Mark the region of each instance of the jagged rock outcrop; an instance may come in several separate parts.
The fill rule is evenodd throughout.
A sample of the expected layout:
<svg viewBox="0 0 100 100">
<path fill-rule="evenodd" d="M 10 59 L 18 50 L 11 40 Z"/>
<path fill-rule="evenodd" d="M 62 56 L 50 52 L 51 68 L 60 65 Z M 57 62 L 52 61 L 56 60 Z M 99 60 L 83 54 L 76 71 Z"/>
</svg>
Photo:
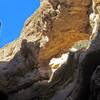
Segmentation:
<svg viewBox="0 0 100 100">
<path fill-rule="evenodd" d="M 0 50 L 0 100 L 7 100 L 99 100 L 100 98 L 99 82 L 100 74 L 99 76 L 100 63 L 99 59 L 100 55 L 100 36 L 99 31 L 100 33 L 99 27 L 100 29 L 99 22 L 99 0 L 92 0 L 94 1 L 87 0 L 51 0 L 45 1 L 47 0 L 42 0 L 40 8 L 27 20 L 23 29 L 21 35 L 18 39 L 1 49 Z M 67 53 L 66 59 L 63 64 L 56 65 L 54 73 L 52 73 L 53 70 L 52 63 L 50 67 L 49 64 L 50 60 L 55 57 L 60 57 L 63 53 Z M 89 14 L 91 13 L 91 9 L 92 5 L 91 2 L 93 2 L 93 12 L 90 17 L 90 22 L 93 29 L 90 28 L 89 21 Z M 90 33 L 92 33 L 90 40 L 89 39 Z"/>
<path fill-rule="evenodd" d="M 40 47 L 41 45 L 43 46 L 47 41 L 48 43 L 44 46 L 46 47 L 41 47 L 37 56 L 38 64 L 39 71 L 42 77 L 49 76 L 46 74 L 50 73 L 50 70 L 48 66 L 48 63 L 51 58 L 59 54 L 59 55 L 68 50 L 76 41 L 84 39 L 88 39 L 89 35 L 88 34 L 87 27 L 89 27 L 88 20 L 88 15 L 87 15 L 89 7 L 89 2 L 85 1 L 81 3 L 73 1 L 70 7 L 65 7 L 65 5 L 60 4 L 58 4 L 62 6 L 61 10 L 63 10 L 60 13 L 59 9 L 55 10 L 52 8 L 53 4 L 51 4 L 48 2 L 44 0 L 43 1 L 40 8 L 27 20 L 21 34 L 20 38 L 11 43 L 2 49 L 0 51 L 0 61 L 10 61 L 16 59 L 16 61 L 21 63 L 22 64 L 21 66 L 27 65 L 25 64 L 24 64 L 23 60 L 19 61 L 21 60 L 19 59 L 25 59 L 22 54 L 23 53 L 18 53 L 19 57 L 15 57 L 17 53 L 21 51 L 21 46 L 23 39 L 26 39 L 28 44 L 30 44 L 29 42 L 41 41 L 40 42 Z M 69 4 L 70 1 L 67 1 L 65 0 L 66 5 Z M 28 58 L 30 59 L 34 59 L 32 54 L 32 56 Z M 31 52 L 35 52 L 34 51 L 30 46 Z M 57 44 L 61 44 L 62 45 L 57 45 Z M 0 65 L 3 66 L 7 66 L 5 65 Z M 77 5 L 79 6 L 77 9 Z M 13 65 L 14 64 L 10 65 L 13 66 Z M 17 65 L 20 66 L 20 65 L 21 64 Z M 69 19 L 72 18 L 71 20 Z M 60 24 L 62 23 L 63 25 Z M 75 2 L 75 6 L 74 4 Z M 79 5 L 81 4 L 81 6 Z M 84 11 L 83 9 L 84 7 Z M 87 34 L 84 34 L 85 33 Z"/>
</svg>

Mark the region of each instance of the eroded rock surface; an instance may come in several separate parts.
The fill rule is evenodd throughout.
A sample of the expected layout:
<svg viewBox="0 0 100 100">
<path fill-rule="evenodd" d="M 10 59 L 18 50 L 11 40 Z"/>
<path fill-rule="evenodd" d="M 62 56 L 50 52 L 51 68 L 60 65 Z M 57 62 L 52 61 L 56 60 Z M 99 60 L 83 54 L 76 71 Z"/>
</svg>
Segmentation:
<svg viewBox="0 0 100 100">
<path fill-rule="evenodd" d="M 18 39 L 4 47 L 5 48 L 0 49 L 0 100 L 7 100 L 100 100 L 99 79 L 100 77 L 99 72 L 100 60 L 99 62 L 100 52 L 100 41 L 99 18 L 100 14 L 99 9 L 99 0 L 76 0 L 78 1 L 72 0 L 41 0 L 41 5 L 39 9 L 26 21 L 20 37 Z M 52 58 L 59 59 L 61 63 L 58 61 L 59 63 L 54 62 L 50 64 Z M 90 17 L 90 24 L 92 25 L 92 29 L 89 24 L 89 17 L 90 13 L 92 13 Z M 67 54 L 63 57 L 61 55 L 65 53 Z M 91 7 L 93 7 L 92 9 L 93 12 L 90 11 Z M 91 2 L 93 2 L 93 6 L 92 6 Z M 93 35 L 90 37 L 90 33 Z M 53 68 L 55 70 L 53 73 Z"/>
</svg>

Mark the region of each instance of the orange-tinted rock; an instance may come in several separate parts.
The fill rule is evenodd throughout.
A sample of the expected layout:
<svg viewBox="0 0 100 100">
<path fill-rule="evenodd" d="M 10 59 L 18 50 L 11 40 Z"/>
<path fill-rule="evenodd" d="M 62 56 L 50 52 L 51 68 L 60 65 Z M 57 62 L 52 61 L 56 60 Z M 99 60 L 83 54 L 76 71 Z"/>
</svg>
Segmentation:
<svg viewBox="0 0 100 100">
<path fill-rule="evenodd" d="M 50 4 L 52 4 L 56 2 L 60 4 L 61 4 L 61 11 L 59 15 L 54 19 L 56 20 L 53 20 L 52 24 L 52 28 L 51 33 L 50 31 L 47 35 L 49 36 L 49 41 L 45 46 L 45 48 L 43 48 L 40 50 L 39 57 L 39 61 L 41 64 L 42 60 L 44 64 L 44 61 L 48 60 L 53 57 L 56 56 L 61 53 L 66 52 L 67 52 L 70 47 L 76 42 L 80 40 L 89 39 L 89 24 L 88 20 L 89 10 L 90 1 L 84 0 L 83 1 L 79 0 L 77 2 L 74 0 L 62 0 L 64 1 L 56 0 L 49 0 L 53 2 Z M 54 6 L 53 4 L 52 6 Z"/>
</svg>

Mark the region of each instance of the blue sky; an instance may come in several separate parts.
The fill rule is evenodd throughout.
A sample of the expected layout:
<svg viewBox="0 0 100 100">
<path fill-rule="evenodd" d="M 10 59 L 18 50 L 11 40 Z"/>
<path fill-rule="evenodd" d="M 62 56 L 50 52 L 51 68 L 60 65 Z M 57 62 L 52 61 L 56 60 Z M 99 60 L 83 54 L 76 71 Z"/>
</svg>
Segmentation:
<svg viewBox="0 0 100 100">
<path fill-rule="evenodd" d="M 19 37 L 20 33 L 26 19 L 38 8 L 40 4 L 40 0 L 0 0 L 0 22 L 2 22 L 2 27 L 0 29 L 0 47 L 2 47 L 6 44 L 10 42 Z"/>
</svg>

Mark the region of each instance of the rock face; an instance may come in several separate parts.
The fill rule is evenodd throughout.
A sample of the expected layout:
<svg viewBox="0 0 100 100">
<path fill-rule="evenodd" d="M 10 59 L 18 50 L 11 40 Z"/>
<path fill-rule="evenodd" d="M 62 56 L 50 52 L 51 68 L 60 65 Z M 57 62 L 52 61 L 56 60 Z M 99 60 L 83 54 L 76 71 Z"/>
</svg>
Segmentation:
<svg viewBox="0 0 100 100">
<path fill-rule="evenodd" d="M 99 59 L 100 55 L 100 36 L 99 32 L 100 24 L 100 18 L 99 20 L 100 13 L 99 9 L 100 5 L 100 0 L 94 0 L 93 1 L 87 0 L 76 0 L 78 1 L 72 0 L 41 0 L 41 5 L 39 9 L 26 21 L 20 37 L 18 39 L 4 47 L 5 48 L 0 49 L 0 100 L 100 100 L 100 84 L 99 80 L 100 76 L 100 63 Z M 62 62 L 61 58 L 63 53 L 67 53 L 63 59 L 64 63 L 58 64 L 52 63 L 49 67 L 49 63 L 53 57 L 55 59 L 59 58 Z M 90 20 L 91 28 L 89 24 L 89 14 L 90 16 Z M 53 68 L 56 69 L 53 74 Z M 92 12 L 90 11 L 92 7 Z M 90 33 L 92 34 L 90 38 Z M 93 4 L 92 6 L 91 1 Z"/>
<path fill-rule="evenodd" d="M 78 0 L 77 2 L 73 0 L 49 0 L 49 1 L 52 5 L 52 6 L 54 9 L 56 5 L 57 6 L 55 10 L 56 11 L 58 10 L 59 11 L 57 16 L 56 17 L 52 17 L 51 19 L 52 21 L 51 26 L 52 24 L 52 28 L 48 34 L 47 34 L 49 38 L 49 42 L 46 44 L 45 48 L 41 49 L 40 54 L 39 52 L 40 57 L 39 55 L 39 60 L 43 61 L 49 59 L 54 56 L 61 52 L 62 52 L 62 50 L 66 52 L 73 44 L 74 42 L 85 39 L 88 39 L 89 27 L 88 17 L 89 13 L 88 10 L 89 12 L 90 1 L 88 0 Z M 58 45 L 59 44 L 61 45 Z"/>
</svg>

